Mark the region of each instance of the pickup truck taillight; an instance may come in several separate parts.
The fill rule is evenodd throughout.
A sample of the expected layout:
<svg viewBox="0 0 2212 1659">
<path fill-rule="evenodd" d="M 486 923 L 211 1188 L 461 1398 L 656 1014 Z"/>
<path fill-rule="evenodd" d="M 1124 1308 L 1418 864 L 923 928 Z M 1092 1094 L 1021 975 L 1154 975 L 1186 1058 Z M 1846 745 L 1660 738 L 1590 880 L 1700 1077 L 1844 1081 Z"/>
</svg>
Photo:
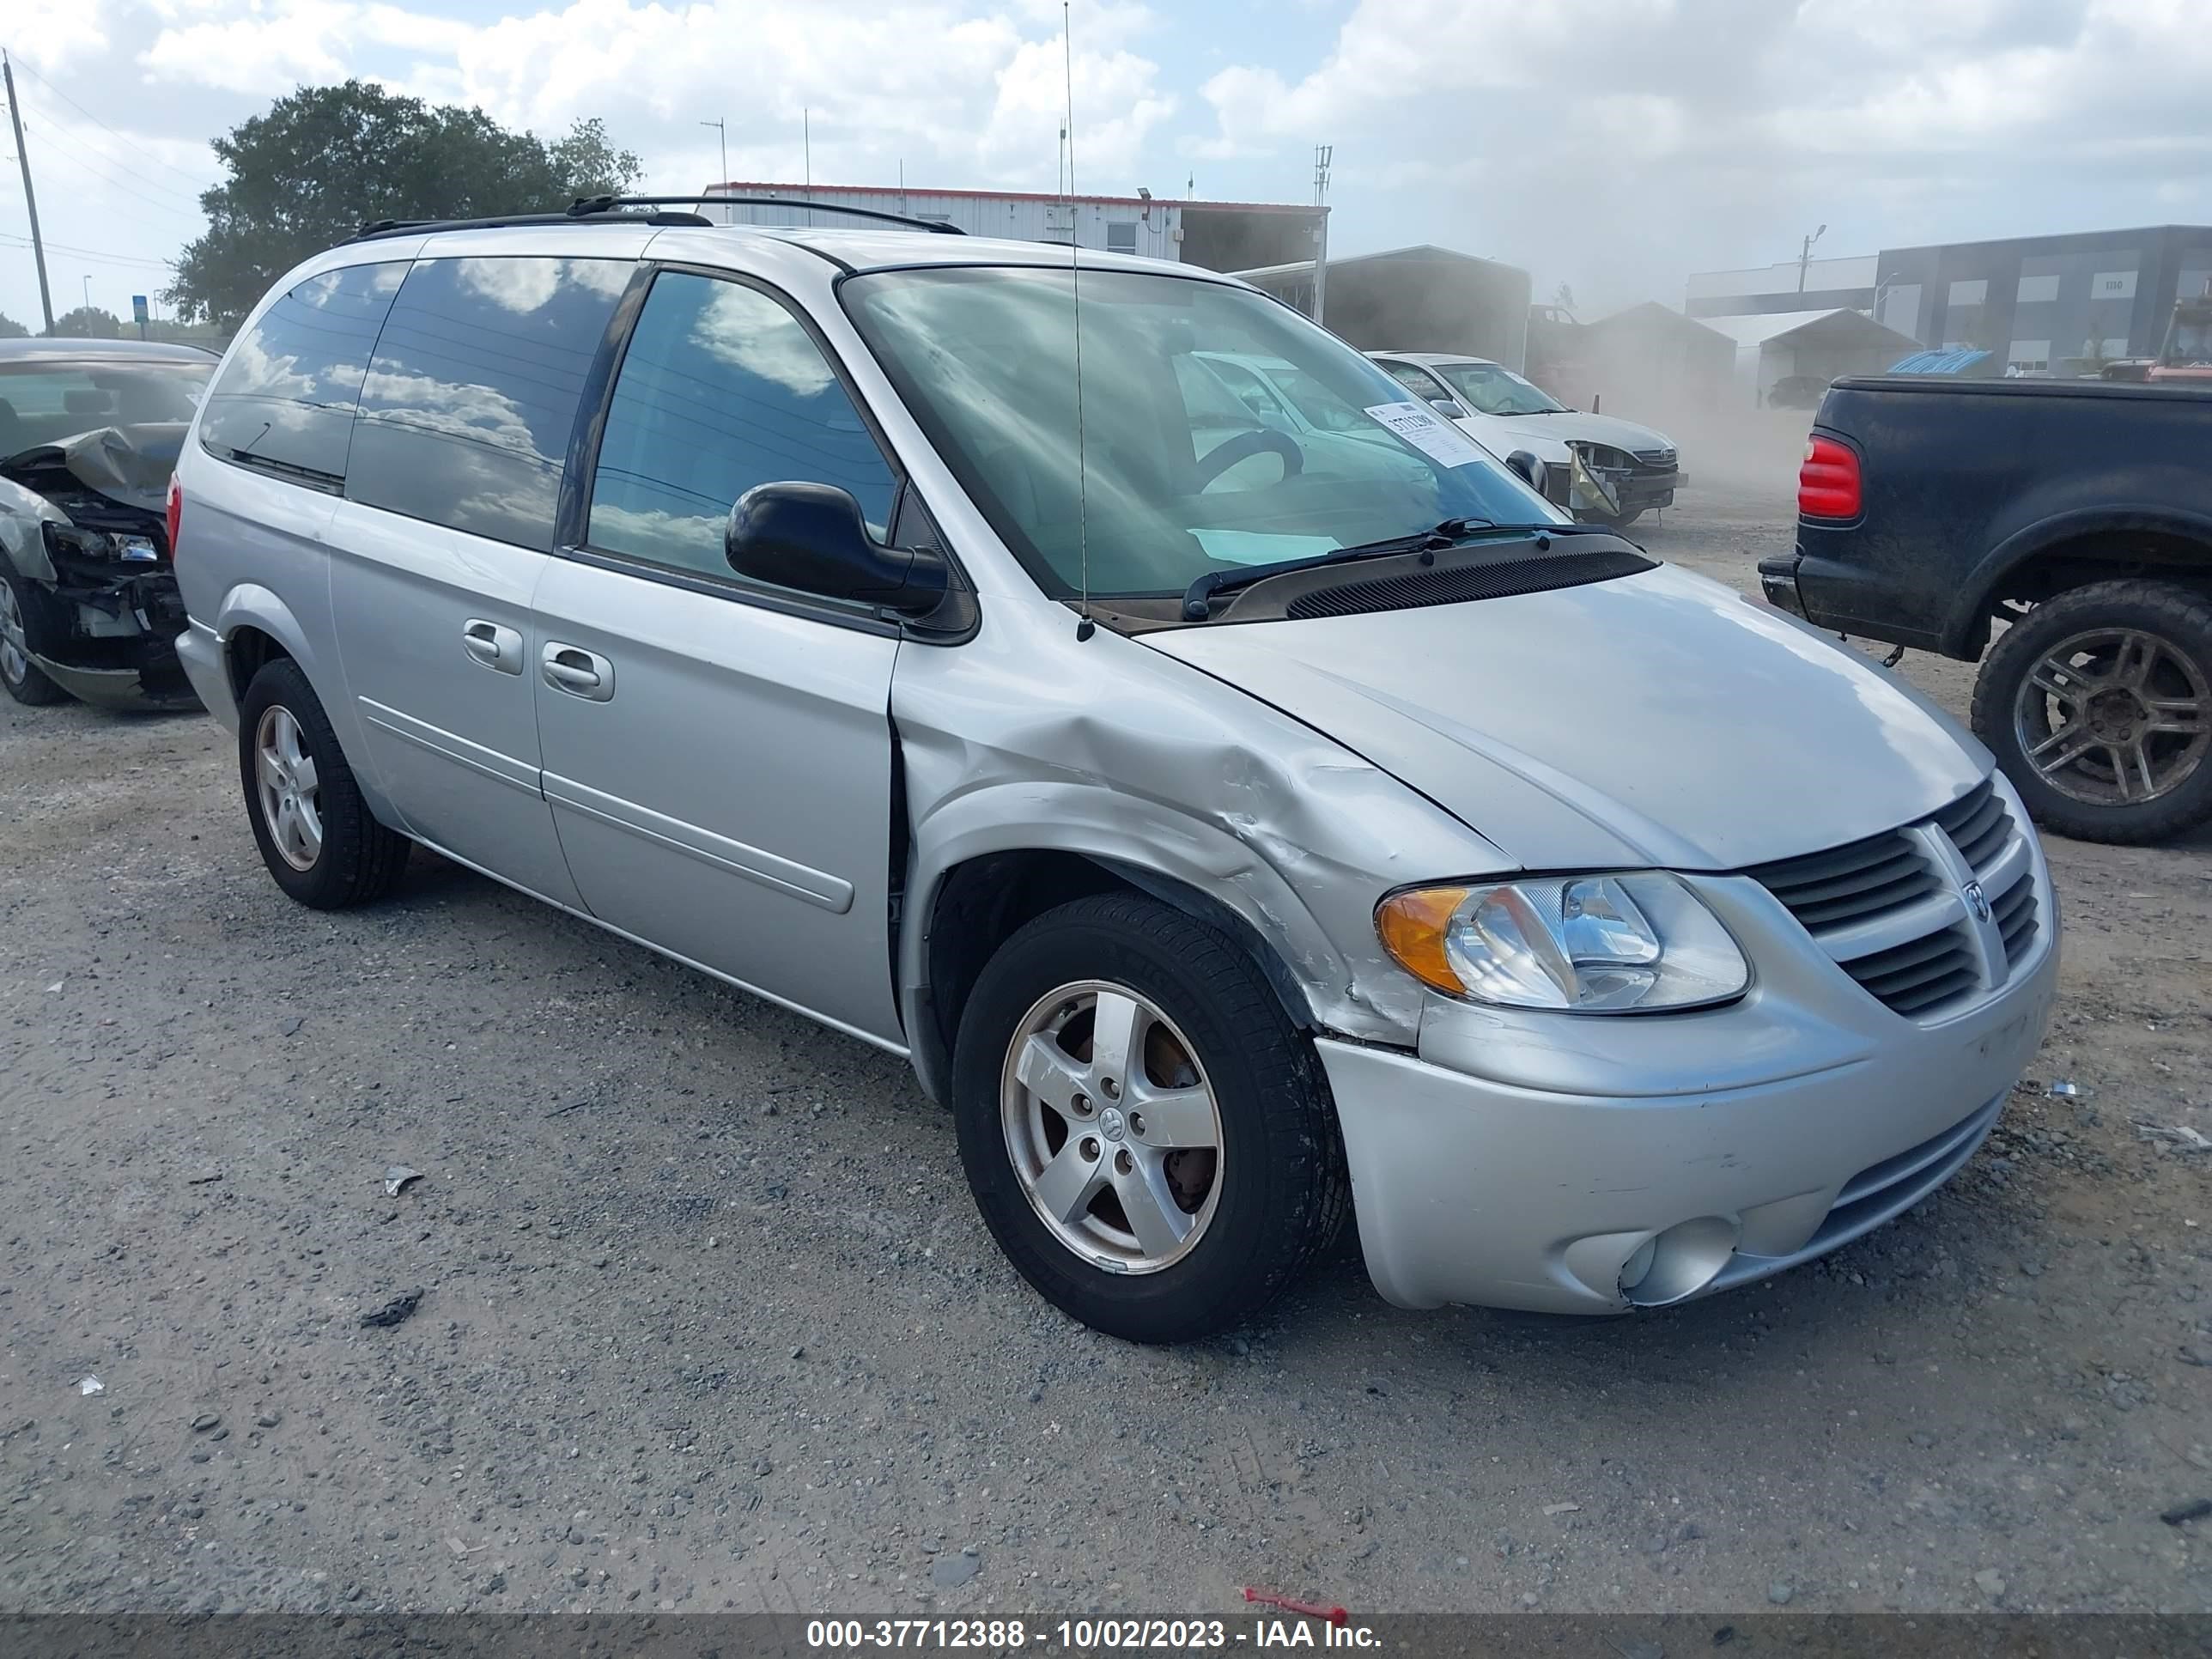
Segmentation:
<svg viewBox="0 0 2212 1659">
<path fill-rule="evenodd" d="M 1860 465 L 1856 452 L 1836 440 L 1815 434 L 1810 439 L 1800 471 L 1798 505 L 1802 517 L 1845 520 L 1859 516 L 1863 503 Z"/>
<path fill-rule="evenodd" d="M 167 485 L 165 505 L 167 542 L 169 559 L 173 567 L 177 556 L 179 535 L 183 506 L 183 493 L 178 478 L 173 473 Z"/>
</svg>

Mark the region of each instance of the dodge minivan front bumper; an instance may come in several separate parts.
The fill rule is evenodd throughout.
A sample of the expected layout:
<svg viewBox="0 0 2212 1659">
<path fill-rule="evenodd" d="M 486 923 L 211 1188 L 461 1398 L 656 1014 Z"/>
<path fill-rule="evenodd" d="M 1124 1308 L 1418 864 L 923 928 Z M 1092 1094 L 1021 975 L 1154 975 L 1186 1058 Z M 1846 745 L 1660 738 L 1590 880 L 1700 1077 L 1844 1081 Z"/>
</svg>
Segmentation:
<svg viewBox="0 0 2212 1659">
<path fill-rule="evenodd" d="M 1435 999 L 1416 1054 L 1326 1038 L 1318 1044 L 1340 1117 L 1364 1255 L 1373 1282 L 1389 1301 L 1415 1309 L 1455 1303 L 1568 1313 L 1608 1313 L 1689 1299 L 1772 1274 L 1831 1250 L 1907 1209 L 1953 1176 L 1987 1136 L 2045 1033 L 2057 977 L 2055 912 L 2039 854 L 2032 878 L 2049 926 L 2001 988 L 1948 1017 L 1921 1022 L 1891 1012 L 1826 957 L 1758 883 L 1743 877 L 1688 878 L 1747 947 L 1759 979 L 1741 1001 L 1709 1012 L 1615 1018 L 1522 1013 Z"/>
</svg>

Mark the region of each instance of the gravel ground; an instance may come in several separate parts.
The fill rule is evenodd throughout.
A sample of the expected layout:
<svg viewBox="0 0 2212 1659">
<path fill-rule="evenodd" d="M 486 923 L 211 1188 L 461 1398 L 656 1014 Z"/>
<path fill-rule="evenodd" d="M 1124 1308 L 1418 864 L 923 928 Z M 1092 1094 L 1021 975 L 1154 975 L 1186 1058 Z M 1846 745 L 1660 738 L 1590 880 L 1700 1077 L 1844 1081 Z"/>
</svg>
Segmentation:
<svg viewBox="0 0 2212 1659">
<path fill-rule="evenodd" d="M 6 1610 L 596 1608 L 869 1612 L 1226 1612 L 1246 1583 L 1396 1610 L 2212 1609 L 2205 1519 L 2166 1525 L 2160 1513 L 2212 1492 L 2212 1158 L 2139 1137 L 2136 1121 L 2211 1129 L 2212 834 L 2157 850 L 2051 843 L 2069 932 L 2057 1024 L 1991 1143 L 1948 1189 L 1871 1238 L 1763 1287 L 1620 1322 L 1390 1310 L 1347 1252 L 1251 1328 L 1213 1345 L 1155 1352 L 1095 1336 L 1042 1306 L 1000 1260 L 966 1196 L 948 1123 L 896 1063 L 422 854 L 396 902 L 332 917 L 291 907 L 259 867 L 241 814 L 232 749 L 213 722 L 0 703 L 0 1597 Z M 1784 497 L 1710 488 L 1649 532 L 1653 550 L 1741 585 L 1788 534 Z M 1902 672 L 1961 711 L 1970 672 L 1916 656 Z M 370 1327 L 362 1316 L 420 1291 L 411 1317 Z M 397 1198 L 380 1179 L 396 1163 L 422 1171 Z"/>
</svg>

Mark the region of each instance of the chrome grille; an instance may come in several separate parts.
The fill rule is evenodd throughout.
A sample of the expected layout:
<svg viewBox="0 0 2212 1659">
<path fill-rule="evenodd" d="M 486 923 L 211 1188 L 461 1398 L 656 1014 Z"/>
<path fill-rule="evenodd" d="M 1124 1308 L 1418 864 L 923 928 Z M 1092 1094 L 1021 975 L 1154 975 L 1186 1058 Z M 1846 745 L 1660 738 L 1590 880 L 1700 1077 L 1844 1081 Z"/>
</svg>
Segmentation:
<svg viewBox="0 0 2212 1659">
<path fill-rule="evenodd" d="M 2008 966 L 2016 966 L 2033 945 L 2039 933 L 2038 908 L 2031 879 L 2023 875 L 2004 896 L 1992 903 L 1993 913 L 2003 939 Z"/>
<path fill-rule="evenodd" d="M 1939 1006 L 1972 988 L 1978 979 L 1970 945 L 1957 928 L 1946 928 L 1922 938 L 1844 963 L 1845 970 L 1871 994 L 1899 1014 L 1910 1016 Z"/>
<path fill-rule="evenodd" d="M 1891 1010 L 1907 1018 L 1934 1018 L 1997 988 L 2031 951 L 2039 934 L 2039 920 L 2030 847 L 1991 781 L 1988 781 L 1921 822 L 1834 848 L 1765 865 L 1745 872 L 1771 891 L 1849 975 Z M 1985 921 L 1977 915 L 1966 884 L 1978 884 L 1990 912 Z"/>
<path fill-rule="evenodd" d="M 1672 448 L 1658 448 L 1632 453 L 1636 461 L 1650 467 L 1672 469 L 1677 465 L 1677 452 Z"/>
<path fill-rule="evenodd" d="M 1750 872 L 1812 932 L 1882 915 L 1938 891 L 1939 880 L 1919 851 L 1901 832 L 1891 831 L 1838 848 L 1766 865 Z"/>
<path fill-rule="evenodd" d="M 1935 820 L 1950 837 L 1969 865 L 1981 872 L 2009 837 L 2013 829 L 2008 813 L 1990 784 L 1986 781 L 1974 791 L 1935 814 Z"/>
</svg>

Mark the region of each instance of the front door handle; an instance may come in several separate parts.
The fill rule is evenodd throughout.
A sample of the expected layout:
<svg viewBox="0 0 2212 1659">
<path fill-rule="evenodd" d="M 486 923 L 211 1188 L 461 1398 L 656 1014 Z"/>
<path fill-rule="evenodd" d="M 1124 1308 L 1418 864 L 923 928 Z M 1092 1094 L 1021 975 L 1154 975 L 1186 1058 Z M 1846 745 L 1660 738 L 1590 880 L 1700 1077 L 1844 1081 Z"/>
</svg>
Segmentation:
<svg viewBox="0 0 2212 1659">
<path fill-rule="evenodd" d="M 614 695 L 614 666 L 605 656 L 557 641 L 548 641 L 541 655 L 541 670 L 546 684 L 554 689 L 587 700 L 605 702 Z"/>
<path fill-rule="evenodd" d="M 464 647 L 475 660 L 498 672 L 519 676 L 523 671 L 525 657 L 523 637 L 517 630 L 480 619 L 471 619 L 464 625 Z"/>
</svg>

